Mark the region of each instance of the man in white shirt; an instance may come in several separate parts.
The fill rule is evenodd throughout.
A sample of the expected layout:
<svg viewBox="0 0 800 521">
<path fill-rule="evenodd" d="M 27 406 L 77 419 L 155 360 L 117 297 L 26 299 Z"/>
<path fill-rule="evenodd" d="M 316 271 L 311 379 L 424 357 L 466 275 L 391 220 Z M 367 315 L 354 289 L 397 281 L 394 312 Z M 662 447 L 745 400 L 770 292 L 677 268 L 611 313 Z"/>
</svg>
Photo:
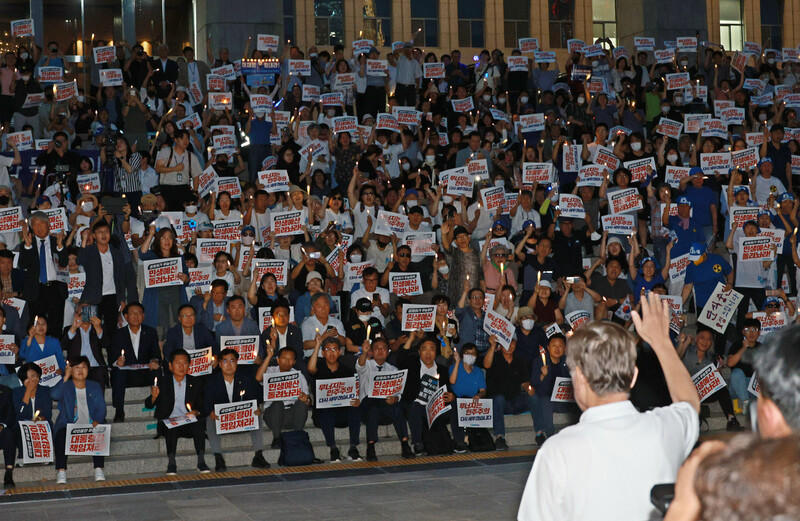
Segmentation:
<svg viewBox="0 0 800 521">
<path fill-rule="evenodd" d="M 378 319 L 385 324 L 386 319 L 391 311 L 390 302 L 390 295 L 387 288 L 378 287 L 378 281 L 379 275 L 378 270 L 373 267 L 366 267 L 362 273 L 362 280 L 361 287 L 357 290 L 351 293 L 351 302 L 354 303 L 362 298 L 366 298 L 372 302 L 373 306 L 373 312 L 372 316 Z"/>
<path fill-rule="evenodd" d="M 778 178 L 773 176 L 773 164 L 771 158 L 767 157 L 763 157 L 758 161 L 759 174 L 753 180 L 751 191 L 755 193 L 756 202 L 761 205 L 766 205 L 770 196 L 776 198 L 783 193 L 787 191 L 783 184 Z"/>
<path fill-rule="evenodd" d="M 575 398 L 583 413 L 578 424 L 566 428 L 546 442 L 537 455 L 523 494 L 518 514 L 518 521 L 553 519 L 566 520 L 594 520 L 647 519 L 657 512 L 649 500 L 651 488 L 656 484 L 674 482 L 678 469 L 698 438 L 700 401 L 691 379 L 669 339 L 669 310 L 656 294 L 651 294 L 648 299 L 641 299 L 642 315 L 634 311 L 632 317 L 639 336 L 652 347 L 662 367 L 673 404 L 640 414 L 627 398 L 636 380 L 636 341 L 627 331 L 609 322 L 595 322 L 578 329 L 568 342 L 567 359 L 571 372 Z"/>
<path fill-rule="evenodd" d="M 256 372 L 256 379 L 259 383 L 264 381 L 264 374 L 290 373 L 296 374 L 300 385 L 300 393 L 298 397 L 285 400 L 279 400 L 264 404 L 264 420 L 267 426 L 273 432 L 272 448 L 278 448 L 280 444 L 279 440 L 282 431 L 303 430 L 311 403 L 311 397 L 309 393 L 308 383 L 302 373 L 294 368 L 296 357 L 294 350 L 288 347 L 280 349 L 277 359 L 278 366 L 269 366 L 274 354 L 274 345 L 267 343 L 267 356 Z"/>
<path fill-rule="evenodd" d="M 203 170 L 196 155 L 187 150 L 190 139 L 188 131 L 181 129 L 175 131 L 173 146 L 164 148 L 158 153 L 155 168 L 160 178 L 159 182 L 168 210 L 174 211 L 183 210 L 183 202 L 189 198 L 192 188 L 197 189 L 198 179 Z"/>
<path fill-rule="evenodd" d="M 329 337 L 337 337 L 342 344 L 345 345 L 345 329 L 341 321 L 338 319 L 330 317 L 330 303 L 327 292 L 315 293 L 311 298 L 311 308 L 312 314 L 304 319 L 302 324 L 303 344 L 304 354 L 306 358 L 314 351 L 316 335 L 322 335 L 323 339 Z"/>
</svg>

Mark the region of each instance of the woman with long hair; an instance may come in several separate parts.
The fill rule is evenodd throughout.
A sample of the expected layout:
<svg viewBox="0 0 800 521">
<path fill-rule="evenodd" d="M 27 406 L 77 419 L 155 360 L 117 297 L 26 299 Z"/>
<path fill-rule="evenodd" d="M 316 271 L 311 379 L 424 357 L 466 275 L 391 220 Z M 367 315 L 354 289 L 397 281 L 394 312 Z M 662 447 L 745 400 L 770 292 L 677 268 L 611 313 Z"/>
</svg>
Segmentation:
<svg viewBox="0 0 800 521">
<path fill-rule="evenodd" d="M 171 227 L 166 227 L 156 231 L 155 225 L 151 225 L 147 236 L 139 249 L 139 258 L 143 261 L 156 259 L 181 258 L 181 272 L 177 275 L 184 285 L 145 288 L 142 300 L 142 304 L 147 311 L 144 322 L 145 324 L 158 329 L 159 337 L 163 337 L 168 329 L 172 326 L 180 305 L 188 303 L 185 285 L 188 281 L 187 268 L 181 256 L 174 233 Z"/>
</svg>

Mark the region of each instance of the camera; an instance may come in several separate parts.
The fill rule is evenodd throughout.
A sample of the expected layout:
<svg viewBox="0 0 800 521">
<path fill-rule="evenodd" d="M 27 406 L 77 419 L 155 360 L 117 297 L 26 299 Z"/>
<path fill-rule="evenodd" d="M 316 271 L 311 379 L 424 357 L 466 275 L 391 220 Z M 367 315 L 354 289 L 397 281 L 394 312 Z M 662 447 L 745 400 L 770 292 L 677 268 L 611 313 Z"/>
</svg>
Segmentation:
<svg viewBox="0 0 800 521">
<path fill-rule="evenodd" d="M 54 147 L 57 148 L 61 148 L 62 144 L 63 143 L 59 140 L 54 140 L 53 143 Z"/>
</svg>

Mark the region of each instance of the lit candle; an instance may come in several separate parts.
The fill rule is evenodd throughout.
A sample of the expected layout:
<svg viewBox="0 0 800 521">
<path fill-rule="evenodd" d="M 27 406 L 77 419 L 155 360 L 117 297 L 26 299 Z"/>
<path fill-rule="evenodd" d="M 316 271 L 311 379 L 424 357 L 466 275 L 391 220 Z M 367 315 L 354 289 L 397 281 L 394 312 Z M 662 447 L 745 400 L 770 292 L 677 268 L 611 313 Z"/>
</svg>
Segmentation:
<svg viewBox="0 0 800 521">
<path fill-rule="evenodd" d="M 40 411 L 38 410 L 36 410 L 33 416 L 34 421 L 39 415 Z"/>
<path fill-rule="evenodd" d="M 316 332 L 316 334 L 319 334 L 319 328 L 315 328 Z"/>
<path fill-rule="evenodd" d="M 542 350 L 541 349 L 540 353 L 543 365 L 546 365 L 546 356 L 544 351 Z"/>
<path fill-rule="evenodd" d="M 121 352 L 121 355 L 124 359 L 125 355 L 125 351 L 124 348 Z"/>
<path fill-rule="evenodd" d="M 469 274 L 467 274 L 466 277 L 467 282 L 469 282 L 470 278 Z"/>
<path fill-rule="evenodd" d="M 153 386 L 156 387 L 158 386 L 158 377 L 155 377 L 154 380 Z"/>
<path fill-rule="evenodd" d="M 186 407 L 188 412 L 191 412 L 192 410 L 191 405 L 188 403 L 186 403 Z"/>
<path fill-rule="evenodd" d="M 541 271 L 538 271 L 537 274 L 537 284 L 538 286 L 541 280 Z"/>
<path fill-rule="evenodd" d="M 244 396 L 245 392 L 246 391 L 242 390 L 240 392 L 240 398 L 242 398 Z"/>
<path fill-rule="evenodd" d="M 371 338 L 370 337 L 371 331 L 371 325 L 368 325 L 367 328 L 367 339 Z"/>
</svg>

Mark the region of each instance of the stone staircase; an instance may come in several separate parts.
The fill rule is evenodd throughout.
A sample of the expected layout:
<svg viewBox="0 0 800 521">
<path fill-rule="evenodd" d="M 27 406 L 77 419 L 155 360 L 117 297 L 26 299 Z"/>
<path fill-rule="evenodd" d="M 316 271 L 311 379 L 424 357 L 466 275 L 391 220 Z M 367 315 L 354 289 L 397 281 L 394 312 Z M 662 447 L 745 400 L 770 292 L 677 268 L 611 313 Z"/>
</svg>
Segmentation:
<svg viewBox="0 0 800 521">
<path fill-rule="evenodd" d="M 112 425 L 111 455 L 105 460 L 105 473 L 108 480 L 136 477 L 163 476 L 167 465 L 164 439 L 155 439 L 156 425 L 152 410 L 144 409 L 143 402 L 150 388 L 133 388 L 127 390 L 127 399 L 125 407 L 126 422 Z M 249 469 L 253 455 L 249 433 L 228 434 L 222 437 L 223 453 L 229 470 Z M 512 449 L 533 449 L 535 434 L 529 414 L 506 416 L 506 439 Z M 55 465 L 29 465 L 15 469 L 14 478 L 19 488 L 39 484 L 54 485 L 56 476 Z M 376 452 L 379 459 L 399 459 L 400 447 L 392 426 L 381 426 L 379 430 L 380 440 L 376 445 Z M 81 483 L 92 482 L 94 474 L 91 458 L 71 456 L 68 462 L 68 483 Z M 179 474 L 196 474 L 196 457 L 191 439 L 181 439 L 178 443 L 177 461 Z M 310 415 L 306 427 L 317 458 L 328 461 L 329 453 L 321 430 L 314 427 Z M 273 437 L 262 426 L 265 447 L 264 456 L 272 467 L 276 467 L 280 449 L 269 449 Z M 724 431 L 726 422 L 717 405 L 712 403 L 713 414 L 708 421 L 711 432 Z M 349 437 L 347 428 L 336 429 L 337 443 L 344 457 L 349 446 Z M 556 414 L 554 419 L 557 429 L 565 427 L 578 419 L 566 414 Z M 363 459 L 366 455 L 365 427 L 362 425 L 360 450 Z M 106 389 L 109 422 L 113 417 L 114 410 L 111 404 L 111 390 Z M 213 455 L 206 452 L 206 462 L 213 470 L 214 464 Z"/>
</svg>

